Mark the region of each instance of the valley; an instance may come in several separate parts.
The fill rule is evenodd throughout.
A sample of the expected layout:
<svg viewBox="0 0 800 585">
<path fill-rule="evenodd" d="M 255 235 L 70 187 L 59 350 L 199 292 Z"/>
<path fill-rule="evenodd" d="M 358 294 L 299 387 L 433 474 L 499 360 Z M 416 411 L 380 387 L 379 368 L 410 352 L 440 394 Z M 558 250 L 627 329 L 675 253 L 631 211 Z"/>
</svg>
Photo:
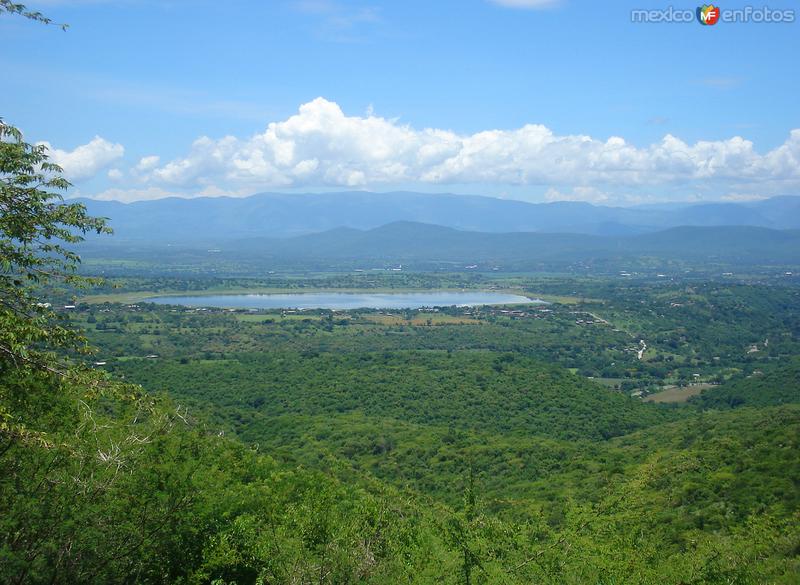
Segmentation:
<svg viewBox="0 0 800 585">
<path fill-rule="evenodd" d="M 676 561 L 697 554 L 686 539 L 730 537 L 763 510 L 788 521 L 798 506 L 796 450 L 800 396 L 800 291 L 788 285 L 628 281 L 481 275 L 480 288 L 499 291 L 511 286 L 529 296 L 550 298 L 549 304 L 341 310 L 276 308 L 268 309 L 181 306 L 181 297 L 162 297 L 166 304 L 79 301 L 68 315 L 98 349 L 88 365 L 167 397 L 198 423 L 266 453 L 288 469 L 298 466 L 328 474 L 347 485 L 384 484 L 412 499 L 458 511 L 468 488 L 485 522 L 501 522 L 514 534 L 536 521 L 555 535 L 552 546 L 566 538 L 580 551 L 574 561 L 565 548 L 558 563 L 585 562 L 591 548 L 583 539 L 598 535 L 625 539 L 631 530 L 646 530 L 658 551 L 646 558 Z M 409 284 L 450 282 L 455 290 L 477 285 L 478 275 L 452 273 L 447 275 L 401 274 L 381 276 L 331 275 L 292 279 L 295 291 L 306 286 L 329 290 L 368 278 L 383 290 L 401 291 Z M 127 288 L 160 288 L 167 282 L 144 278 L 108 282 L 123 296 Z M 246 289 L 246 281 L 207 280 L 202 290 Z M 627 574 L 643 580 L 651 560 L 637 557 L 645 565 Z M 531 574 L 547 579 L 546 569 L 534 569 Z M 598 527 L 605 522 L 619 523 L 616 529 Z M 576 525 L 574 514 L 590 515 Z"/>
</svg>

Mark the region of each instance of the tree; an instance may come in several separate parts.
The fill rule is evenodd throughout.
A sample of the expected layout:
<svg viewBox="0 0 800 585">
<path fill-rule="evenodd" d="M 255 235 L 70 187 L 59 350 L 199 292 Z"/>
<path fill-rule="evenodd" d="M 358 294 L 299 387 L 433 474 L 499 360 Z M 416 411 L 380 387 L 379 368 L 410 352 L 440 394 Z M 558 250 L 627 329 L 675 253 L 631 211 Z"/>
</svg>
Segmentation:
<svg viewBox="0 0 800 585">
<path fill-rule="evenodd" d="M 45 299 L 41 298 L 42 286 L 59 282 L 75 286 L 87 285 L 97 280 L 79 276 L 76 272 L 80 259 L 76 253 L 65 248 L 65 244 L 78 243 L 88 232 L 111 233 L 104 219 L 89 217 L 83 204 L 64 203 L 60 193 L 71 185 L 61 174 L 61 168 L 49 161 L 45 146 L 26 143 L 20 131 L 0 120 L 0 367 L 26 367 L 55 372 L 64 372 L 51 350 L 86 348 L 85 338 L 64 325 Z"/>
<path fill-rule="evenodd" d="M 19 15 L 32 20 L 40 22 L 44 24 L 55 24 L 52 20 L 41 13 L 37 11 L 28 10 L 26 6 L 22 4 L 15 3 L 10 0 L 0 0 L 0 14 L 6 13 Z M 63 30 L 67 29 L 69 25 L 63 24 L 57 24 Z"/>
</svg>

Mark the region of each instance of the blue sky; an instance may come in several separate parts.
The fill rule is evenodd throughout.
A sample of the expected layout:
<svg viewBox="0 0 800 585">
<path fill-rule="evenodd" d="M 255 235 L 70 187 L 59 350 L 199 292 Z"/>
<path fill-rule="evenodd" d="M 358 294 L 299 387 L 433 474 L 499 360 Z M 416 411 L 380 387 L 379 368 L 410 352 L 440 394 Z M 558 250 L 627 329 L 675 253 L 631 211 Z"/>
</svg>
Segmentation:
<svg viewBox="0 0 800 585">
<path fill-rule="evenodd" d="M 481 194 L 530 200 L 581 199 L 610 205 L 675 200 L 747 199 L 800 192 L 800 130 L 800 80 L 798 23 L 632 24 L 631 9 L 696 8 L 694 3 L 555 0 L 348 2 L 341 0 L 238 1 L 48 0 L 27 4 L 70 26 L 67 32 L 0 15 L 0 117 L 24 130 L 27 140 L 47 142 L 75 185 L 73 195 L 130 200 L 168 196 L 245 195 L 260 191 L 316 191 L 345 189 L 443 191 Z M 787 0 L 769 9 L 795 8 Z M 722 5 L 723 10 L 747 5 L 733 2 Z"/>
</svg>

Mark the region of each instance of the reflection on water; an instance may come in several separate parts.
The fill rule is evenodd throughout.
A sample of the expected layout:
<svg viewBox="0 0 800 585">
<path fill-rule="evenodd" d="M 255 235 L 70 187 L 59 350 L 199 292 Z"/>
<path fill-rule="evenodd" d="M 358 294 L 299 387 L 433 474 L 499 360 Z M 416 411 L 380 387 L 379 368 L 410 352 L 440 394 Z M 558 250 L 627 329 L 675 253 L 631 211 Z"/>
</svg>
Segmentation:
<svg viewBox="0 0 800 585">
<path fill-rule="evenodd" d="M 468 292 L 441 292 L 388 293 L 302 293 L 280 294 L 232 294 L 197 296 L 166 296 L 147 298 L 145 302 L 176 305 L 233 308 L 274 309 L 281 308 L 308 309 L 348 309 L 367 308 L 394 309 L 442 306 L 470 306 L 494 304 L 544 303 L 540 300 L 535 300 L 519 295 L 505 293 L 476 291 Z"/>
</svg>

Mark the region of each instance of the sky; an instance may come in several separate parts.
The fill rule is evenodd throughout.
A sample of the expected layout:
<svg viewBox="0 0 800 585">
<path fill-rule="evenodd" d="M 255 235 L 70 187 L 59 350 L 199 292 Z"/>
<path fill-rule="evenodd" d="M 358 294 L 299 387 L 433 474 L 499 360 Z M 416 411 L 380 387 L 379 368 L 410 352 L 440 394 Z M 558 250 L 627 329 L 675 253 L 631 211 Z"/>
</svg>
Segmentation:
<svg viewBox="0 0 800 585">
<path fill-rule="evenodd" d="M 454 192 L 533 201 L 578 200 L 607 205 L 629 205 L 673 201 L 737 201 L 800 193 L 800 4 L 787 0 L 761 3 L 727 2 L 720 9 L 791 10 L 795 22 L 633 22 L 632 10 L 688 10 L 694 13 L 699 4 L 679 1 L 483 0 L 443 1 L 245 0 L 30 0 L 26 5 L 69 27 L 66 32 L 2 13 L 0 21 L 0 118 L 20 128 L 28 141 L 46 144 L 73 184 L 69 195 L 129 201 L 166 197 L 244 196 L 259 192 L 315 192 L 344 190 Z"/>
</svg>

